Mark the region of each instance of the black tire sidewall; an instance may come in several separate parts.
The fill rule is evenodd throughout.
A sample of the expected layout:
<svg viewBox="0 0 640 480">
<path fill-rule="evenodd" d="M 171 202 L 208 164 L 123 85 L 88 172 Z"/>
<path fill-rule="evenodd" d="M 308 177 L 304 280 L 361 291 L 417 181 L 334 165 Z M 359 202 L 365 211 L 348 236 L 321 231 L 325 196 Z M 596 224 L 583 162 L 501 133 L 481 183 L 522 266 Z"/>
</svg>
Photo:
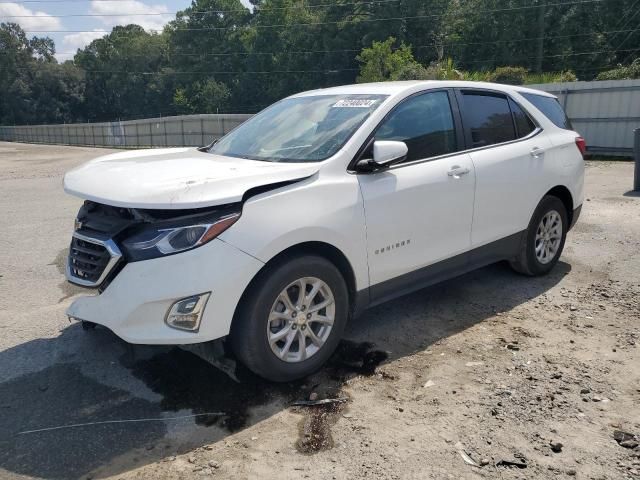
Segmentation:
<svg viewBox="0 0 640 480">
<path fill-rule="evenodd" d="M 545 196 L 536 209 L 533 215 L 527 231 L 526 248 L 525 252 L 527 265 L 528 270 L 534 275 L 542 275 L 548 273 L 557 263 L 562 253 L 566 238 L 568 227 L 568 215 L 565 206 L 561 200 L 553 196 Z M 560 245 L 553 259 L 549 262 L 545 264 L 541 263 L 537 258 L 535 252 L 535 237 L 539 223 L 546 214 L 552 210 L 557 211 L 560 215 L 562 223 L 562 235 Z"/>
<path fill-rule="evenodd" d="M 342 336 L 348 318 L 349 302 L 347 285 L 339 270 L 330 262 L 322 257 L 311 255 L 305 255 L 288 259 L 273 266 L 260 274 L 232 326 L 232 346 L 237 357 L 253 372 L 267 379 L 275 381 L 288 381 L 301 378 L 315 371 L 324 364 L 335 350 Z M 288 363 L 278 358 L 271 349 L 267 337 L 267 319 L 276 298 L 288 284 L 302 277 L 317 277 L 328 285 L 334 296 L 336 310 L 334 324 L 329 337 L 320 350 L 310 358 L 298 363 Z"/>
</svg>

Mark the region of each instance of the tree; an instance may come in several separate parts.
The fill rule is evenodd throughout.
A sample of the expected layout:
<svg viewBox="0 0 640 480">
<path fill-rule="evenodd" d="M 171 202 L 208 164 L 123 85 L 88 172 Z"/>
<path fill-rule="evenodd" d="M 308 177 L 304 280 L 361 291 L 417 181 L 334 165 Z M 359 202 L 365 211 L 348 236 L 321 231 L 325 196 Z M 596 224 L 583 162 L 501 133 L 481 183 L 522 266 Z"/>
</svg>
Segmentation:
<svg viewBox="0 0 640 480">
<path fill-rule="evenodd" d="M 72 64 L 58 64 L 54 57 L 55 49 L 53 41 L 49 38 L 34 37 L 29 39 L 19 25 L 11 23 L 1 23 L 0 28 L 0 124 L 48 123 L 59 123 L 72 121 L 81 117 L 84 84 L 82 72 Z"/>
<path fill-rule="evenodd" d="M 193 0 L 190 7 L 178 13 L 175 20 L 166 29 L 169 64 L 173 72 L 181 72 L 173 76 L 174 84 L 172 95 L 175 107 L 182 111 L 203 113 L 222 110 L 227 106 L 232 89 L 236 92 L 244 82 L 249 81 L 248 77 L 242 74 L 243 70 L 247 70 L 246 57 L 247 50 L 245 40 L 252 13 L 238 0 Z M 242 105 L 243 100 L 236 95 L 234 104 Z"/>
<path fill-rule="evenodd" d="M 604 71 L 599 74 L 596 79 L 599 80 L 615 80 L 636 79 L 640 79 L 640 58 L 636 58 L 631 64 L 627 66 L 619 65 L 615 68 L 610 70 Z"/>
<path fill-rule="evenodd" d="M 515 68 L 507 78 L 509 82 L 590 79 L 603 72 L 599 78 L 628 78 L 636 75 L 640 30 L 634 27 L 637 17 L 636 0 L 603 0 L 595 2 L 569 2 L 506 0 L 419 0 L 367 1 L 250 0 L 253 9 L 246 8 L 240 0 L 192 0 L 190 7 L 178 13 L 161 34 L 151 33 L 136 25 L 121 26 L 77 52 L 72 63 L 57 64 L 53 40 L 45 37 L 28 38 L 18 25 L 8 23 L 0 25 L 0 123 L 31 123 L 110 120 L 171 114 L 225 111 L 251 114 L 284 97 L 300 91 L 362 81 L 405 79 L 471 79 L 506 78 L 503 67 Z"/>
<path fill-rule="evenodd" d="M 504 67 L 497 67 L 488 77 L 489 81 L 498 83 L 516 85 L 521 85 L 525 83 L 528 72 L 526 68 L 520 67 L 511 67 L 508 66 Z"/>
<path fill-rule="evenodd" d="M 173 113 L 172 104 L 174 77 L 169 69 L 167 35 L 150 33 L 137 25 L 115 26 L 111 33 L 93 41 L 74 56 L 74 64 L 84 70 L 86 77 L 86 85 L 85 94 L 87 107 L 86 112 L 87 119 L 94 121 L 122 118 L 135 118 Z"/>
<path fill-rule="evenodd" d="M 226 109 L 231 94 L 229 89 L 225 84 L 209 79 L 210 80 L 197 81 L 185 88 L 179 86 L 175 91 L 173 99 L 173 103 L 178 113 L 182 114 L 205 113 L 218 113 Z"/>
<path fill-rule="evenodd" d="M 397 40 L 393 37 L 389 37 L 386 41 L 378 42 L 374 41 L 370 48 L 366 48 L 355 58 L 361 63 L 360 72 L 357 78 L 357 83 L 385 81 L 391 79 L 399 72 L 412 70 L 417 71 L 422 67 L 414 58 L 411 51 L 411 48 L 403 43 L 394 50 L 393 46 Z"/>
<path fill-rule="evenodd" d="M 598 2 L 567 3 L 542 0 L 536 3 L 511 0 L 450 0 L 448 4 L 442 26 L 443 54 L 456 59 L 464 70 L 485 71 L 506 65 L 519 66 L 535 72 L 539 64 L 545 72 L 572 70 L 581 78 L 593 78 L 600 70 L 617 62 L 624 63 L 634 51 L 620 51 L 640 45 L 640 30 L 633 29 L 636 10 L 634 0 L 605 0 Z M 544 28 L 539 28 L 542 21 Z"/>
</svg>

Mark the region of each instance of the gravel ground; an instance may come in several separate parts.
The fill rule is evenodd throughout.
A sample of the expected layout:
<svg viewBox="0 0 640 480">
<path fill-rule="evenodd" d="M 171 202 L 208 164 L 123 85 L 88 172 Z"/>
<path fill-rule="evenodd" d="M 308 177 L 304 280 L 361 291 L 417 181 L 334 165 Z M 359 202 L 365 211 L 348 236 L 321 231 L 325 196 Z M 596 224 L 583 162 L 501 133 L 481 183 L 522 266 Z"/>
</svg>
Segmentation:
<svg viewBox="0 0 640 480">
<path fill-rule="evenodd" d="M 549 478 L 640 479 L 640 448 L 632 435 L 640 435 L 640 197 L 630 193 L 634 165 L 620 162 L 588 162 L 585 205 L 579 223 L 570 234 L 561 261 L 549 276 L 532 279 L 513 274 L 506 265 L 497 264 L 376 308 L 350 324 L 346 340 L 328 367 L 305 381 L 288 385 L 269 385 L 242 372 L 240 385 L 191 354 L 171 348 L 129 347 L 104 328 L 88 332 L 68 322 L 63 312 L 77 291 L 66 284 L 60 270 L 79 201 L 62 193 L 62 172 L 108 150 L 86 148 L 0 143 L 0 478 L 235 478 L 544 479 Z M 339 399 L 324 406 L 292 406 L 296 399 Z"/>
</svg>

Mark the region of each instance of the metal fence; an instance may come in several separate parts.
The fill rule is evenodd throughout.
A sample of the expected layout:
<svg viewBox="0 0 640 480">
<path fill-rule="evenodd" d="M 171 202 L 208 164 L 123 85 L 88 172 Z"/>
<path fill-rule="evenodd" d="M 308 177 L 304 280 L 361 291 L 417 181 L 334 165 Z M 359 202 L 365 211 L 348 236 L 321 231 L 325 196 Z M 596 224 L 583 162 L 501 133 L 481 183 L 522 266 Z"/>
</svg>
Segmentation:
<svg viewBox="0 0 640 480">
<path fill-rule="evenodd" d="M 189 115 L 114 122 L 25 126 L 0 126 L 0 140 L 33 143 L 136 148 L 141 147 L 199 146 L 205 145 L 227 133 L 251 116 L 247 114 L 204 114 L 202 115 Z"/>
<path fill-rule="evenodd" d="M 35 143 L 118 147 L 134 148 L 141 147 L 184 146 L 199 146 L 207 144 L 225 134 L 251 116 L 247 114 L 207 114 L 156 118 L 117 122 L 28 126 L 0 126 L 0 140 Z M 573 82 L 532 85 L 527 86 L 550 92 L 558 96 L 576 130 L 585 136 L 589 153 L 632 157 L 633 147 L 633 130 L 640 127 L 640 80 L 614 81 Z"/>
<path fill-rule="evenodd" d="M 640 127 L 640 80 L 618 80 L 610 81 L 575 82 L 532 85 L 527 86 L 557 95 L 575 129 L 586 139 L 588 153 L 631 157 L 633 153 L 634 139 L 634 130 Z"/>
</svg>

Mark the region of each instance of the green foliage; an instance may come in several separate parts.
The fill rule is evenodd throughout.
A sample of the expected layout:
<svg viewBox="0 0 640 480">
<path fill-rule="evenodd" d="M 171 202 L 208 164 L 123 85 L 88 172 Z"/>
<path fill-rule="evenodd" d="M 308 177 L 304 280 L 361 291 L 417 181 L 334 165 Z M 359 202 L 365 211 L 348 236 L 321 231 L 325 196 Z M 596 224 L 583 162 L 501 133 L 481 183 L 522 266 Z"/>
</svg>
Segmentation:
<svg viewBox="0 0 640 480">
<path fill-rule="evenodd" d="M 441 62 L 432 62 L 426 67 L 417 62 L 412 53 L 411 48 L 404 44 L 394 50 L 393 46 L 396 42 L 393 36 L 382 42 L 374 42 L 370 48 L 364 48 L 356 58 L 361 63 L 360 72 L 357 78 L 358 83 L 394 80 L 463 80 L 464 74 L 455 68 L 453 60 L 449 58 Z"/>
<path fill-rule="evenodd" d="M 71 63 L 59 64 L 54 59 L 55 48 L 51 39 L 34 37 L 29 40 L 21 27 L 12 23 L 0 23 L 0 124 L 56 123 L 69 122 L 82 118 L 83 88 L 83 72 Z"/>
<path fill-rule="evenodd" d="M 436 79 L 441 80 L 461 80 L 465 79 L 464 73 L 455 67 L 453 59 L 449 58 L 442 62 L 433 62 L 429 68 L 434 70 L 436 74 Z"/>
<path fill-rule="evenodd" d="M 48 37 L 28 37 L 17 24 L 0 24 L 0 123 L 9 124 L 110 120 L 181 113 L 220 112 L 252 113 L 285 96 L 304 90 L 365 81 L 421 79 L 458 79 L 515 83 L 538 83 L 598 79 L 639 78 L 640 60 L 632 61 L 640 46 L 640 30 L 620 25 L 620 19 L 631 18 L 637 10 L 635 0 L 609 0 L 581 3 L 509 0 L 401 0 L 390 2 L 339 0 L 310 2 L 303 0 L 252 0 L 253 10 L 246 9 L 240 0 L 195 0 L 159 33 L 153 34 L 136 25 L 122 25 L 78 51 L 72 62 L 57 63 L 54 44 Z"/>
<path fill-rule="evenodd" d="M 381 42 L 374 41 L 370 48 L 364 48 L 356 58 L 361 64 L 360 73 L 356 79 L 357 83 L 376 82 L 397 79 L 406 79 L 414 74 L 422 75 L 424 68 L 414 59 L 410 47 L 402 43 L 394 51 L 393 46 L 396 41 L 395 37 L 390 37 L 386 40 Z"/>
<path fill-rule="evenodd" d="M 148 116 L 170 113 L 175 77 L 170 73 L 167 52 L 167 36 L 148 33 L 141 27 L 136 25 L 116 26 L 110 34 L 95 40 L 75 55 L 74 64 L 87 72 L 85 80 L 85 94 L 91 106 L 86 113 L 87 119 L 95 121 Z M 159 72 L 159 74 L 147 74 L 147 72 Z"/>
<path fill-rule="evenodd" d="M 392 80 L 431 80 L 435 79 L 433 72 L 419 64 L 415 62 L 402 67 L 396 72 L 392 75 Z"/>
<path fill-rule="evenodd" d="M 568 71 L 556 72 L 532 73 L 530 72 L 527 76 L 525 83 L 528 84 L 542 84 L 546 83 L 569 82 L 573 82 L 578 80 L 574 72 L 567 70 Z"/>
<path fill-rule="evenodd" d="M 414 64 L 408 65 L 390 76 L 395 80 L 461 80 L 465 79 L 465 73 L 455 68 L 453 60 L 449 58 L 442 62 L 431 62 L 426 68 L 419 64 Z"/>
<path fill-rule="evenodd" d="M 618 67 L 613 69 L 601 72 L 596 78 L 596 80 L 615 80 L 636 79 L 640 78 L 640 57 L 634 60 L 631 64 L 624 66 L 619 64 Z"/>
<path fill-rule="evenodd" d="M 481 71 L 476 71 L 468 72 L 464 71 L 463 74 L 463 79 L 468 81 L 489 82 L 490 80 L 490 76 L 493 72 Z"/>
<path fill-rule="evenodd" d="M 173 97 L 173 105 L 176 107 L 177 113 L 183 114 L 204 113 L 217 113 L 226 107 L 231 95 L 230 89 L 224 84 L 210 79 L 205 81 L 196 81 L 187 88 L 179 87 L 176 90 Z"/>
<path fill-rule="evenodd" d="M 553 81 L 556 82 L 574 82 L 578 80 L 578 79 L 576 75 L 573 71 L 569 70 L 566 70 L 559 73 L 557 78 Z"/>
<path fill-rule="evenodd" d="M 541 73 L 539 74 L 528 72 L 524 67 L 510 66 L 499 67 L 492 71 L 462 71 L 457 68 L 452 58 L 448 58 L 442 61 L 433 61 L 426 67 L 417 62 L 414 58 L 409 48 L 402 46 L 396 50 L 392 50 L 395 39 L 391 37 L 383 42 L 374 42 L 371 48 L 364 48 L 362 54 L 357 57 L 362 62 L 359 79 L 370 81 L 407 80 L 460 80 L 492 82 L 517 85 L 539 83 L 564 82 L 576 81 L 578 77 L 571 71 Z"/>
<path fill-rule="evenodd" d="M 500 66 L 510 65 L 523 67 L 532 72 L 556 72 L 570 69 L 582 78 L 591 79 L 601 70 L 627 57 L 632 48 L 640 46 L 640 30 L 625 25 L 620 19 L 629 18 L 637 12 L 637 5 L 631 0 L 606 0 L 581 4 L 549 1 L 525 2 L 510 0 L 456 0 L 446 2 L 447 8 L 440 32 L 442 40 L 441 56 L 449 56 L 456 59 L 461 69 L 472 71 L 490 71 Z"/>
<path fill-rule="evenodd" d="M 497 68 L 488 76 L 488 80 L 492 82 L 513 85 L 520 85 L 524 84 L 527 77 L 528 71 L 525 67 L 516 67 L 506 66 Z"/>
<path fill-rule="evenodd" d="M 178 114 L 187 114 L 194 113 L 193 111 L 194 107 L 190 101 L 186 89 L 182 87 L 177 87 L 174 93 L 173 100 L 173 104 Z"/>
</svg>

